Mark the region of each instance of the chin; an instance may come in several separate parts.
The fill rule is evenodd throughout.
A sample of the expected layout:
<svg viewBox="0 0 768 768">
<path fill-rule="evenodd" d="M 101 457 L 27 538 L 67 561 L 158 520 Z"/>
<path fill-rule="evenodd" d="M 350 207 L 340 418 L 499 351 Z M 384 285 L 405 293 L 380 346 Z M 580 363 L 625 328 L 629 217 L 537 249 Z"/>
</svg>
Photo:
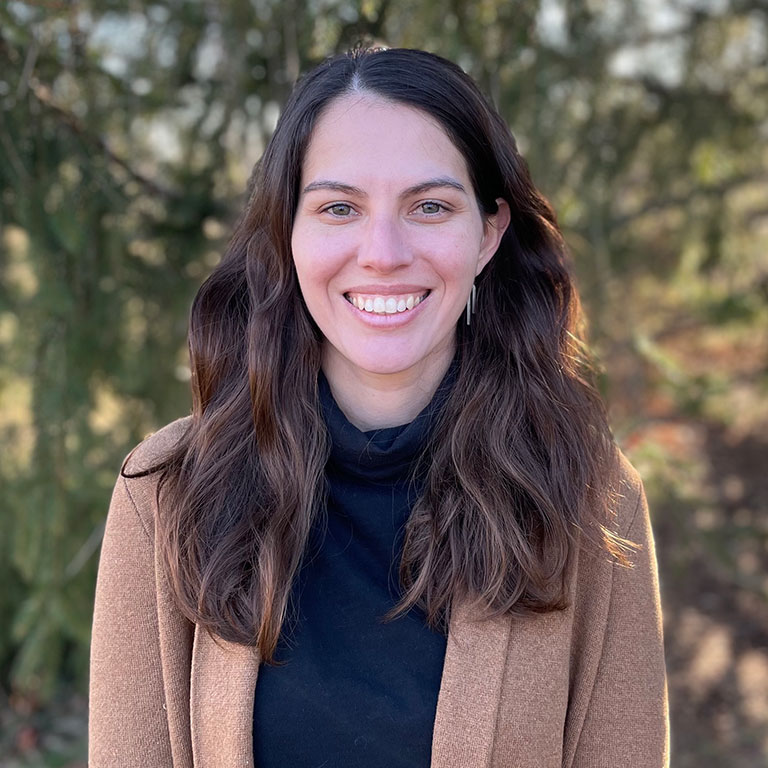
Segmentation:
<svg viewBox="0 0 768 768">
<path fill-rule="evenodd" d="M 351 360 L 353 366 L 369 374 L 382 375 L 396 375 L 408 370 L 418 364 L 419 360 L 407 359 L 385 359 L 379 358 L 375 360 L 366 358 L 356 360 Z"/>
<path fill-rule="evenodd" d="M 421 372 L 425 371 L 434 365 L 440 365 L 443 357 L 436 349 L 418 348 L 408 345 L 372 344 L 370 342 L 357 349 L 348 349 L 341 355 L 344 359 L 344 367 L 352 368 L 371 375 L 395 375 L 414 370 Z"/>
</svg>

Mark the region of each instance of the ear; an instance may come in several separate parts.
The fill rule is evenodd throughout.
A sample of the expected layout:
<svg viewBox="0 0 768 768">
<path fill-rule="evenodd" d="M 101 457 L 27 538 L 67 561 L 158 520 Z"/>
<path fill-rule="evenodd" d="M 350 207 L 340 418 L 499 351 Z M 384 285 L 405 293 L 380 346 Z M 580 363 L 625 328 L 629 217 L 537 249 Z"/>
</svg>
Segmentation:
<svg viewBox="0 0 768 768">
<path fill-rule="evenodd" d="M 480 273 L 497 251 L 502 237 L 510 223 L 511 215 L 509 204 L 502 198 L 496 198 L 497 212 L 484 218 L 484 231 L 477 263 L 476 276 Z"/>
</svg>

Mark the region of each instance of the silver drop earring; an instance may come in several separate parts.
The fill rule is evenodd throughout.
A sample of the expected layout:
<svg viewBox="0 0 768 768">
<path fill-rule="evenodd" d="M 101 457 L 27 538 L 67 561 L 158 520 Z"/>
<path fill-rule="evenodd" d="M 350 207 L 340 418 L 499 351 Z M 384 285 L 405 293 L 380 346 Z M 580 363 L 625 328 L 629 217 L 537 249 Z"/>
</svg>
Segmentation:
<svg viewBox="0 0 768 768">
<path fill-rule="evenodd" d="M 466 325 L 469 326 L 471 319 L 471 315 L 474 314 L 476 307 L 476 286 L 473 281 L 471 292 L 466 305 L 466 313 L 465 317 Z"/>
</svg>

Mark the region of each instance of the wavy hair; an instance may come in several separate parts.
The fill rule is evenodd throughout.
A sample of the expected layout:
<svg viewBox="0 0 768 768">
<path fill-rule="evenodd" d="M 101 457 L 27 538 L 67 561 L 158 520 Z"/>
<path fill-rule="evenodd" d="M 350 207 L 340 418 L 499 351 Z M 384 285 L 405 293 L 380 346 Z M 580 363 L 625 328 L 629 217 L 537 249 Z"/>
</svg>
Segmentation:
<svg viewBox="0 0 768 768">
<path fill-rule="evenodd" d="M 168 457 L 144 473 L 162 471 L 158 486 L 158 544 L 171 586 L 184 615 L 223 639 L 255 646 L 264 661 L 272 661 L 289 602 L 292 582 L 301 564 L 311 528 L 323 510 L 329 441 L 318 401 L 321 335 L 304 304 L 289 248 L 304 154 L 317 119 L 333 100 L 351 92 L 367 93 L 420 110 L 438 121 L 465 159 L 481 211 L 495 214 L 497 197 L 508 201 L 512 219 L 493 258 L 477 279 L 477 312 L 470 327 L 457 323 L 458 376 L 417 466 L 423 489 L 407 521 L 400 566 L 401 598 L 388 615 L 392 619 L 418 605 L 432 627 L 446 631 L 456 600 L 471 599 L 488 616 L 558 611 L 568 606 L 569 575 L 578 547 L 588 540 L 624 563 L 627 544 L 610 530 L 616 451 L 601 400 L 590 380 L 590 361 L 581 338 L 580 308 L 553 209 L 535 187 L 508 127 L 468 75 L 451 62 L 424 51 L 403 49 L 361 49 L 327 60 L 300 79 L 250 180 L 248 201 L 221 262 L 199 290 L 192 307 L 189 332 L 193 410 L 189 428 Z"/>
</svg>

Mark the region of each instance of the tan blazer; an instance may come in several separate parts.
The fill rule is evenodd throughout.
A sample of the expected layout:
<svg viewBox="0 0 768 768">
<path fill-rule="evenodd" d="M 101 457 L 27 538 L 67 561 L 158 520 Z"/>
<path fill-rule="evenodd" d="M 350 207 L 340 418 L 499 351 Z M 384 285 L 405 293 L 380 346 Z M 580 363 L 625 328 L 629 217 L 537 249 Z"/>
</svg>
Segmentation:
<svg viewBox="0 0 768 768">
<path fill-rule="evenodd" d="M 473 621 L 466 607 L 455 611 L 450 627 L 433 735 L 431 768 L 660 768 L 668 765 L 668 715 L 660 604 L 653 540 L 642 486 L 634 469 L 622 458 L 622 496 L 618 511 L 618 532 L 643 546 L 630 570 L 582 550 L 572 584 L 572 606 L 564 612 L 513 620 Z M 250 648 L 212 639 L 178 612 L 158 566 L 154 542 L 156 475 L 134 479 L 118 478 L 110 507 L 100 560 L 93 625 L 90 676 L 89 768 L 236 768 L 253 766 L 253 699 L 260 661 Z M 132 454 L 127 471 L 144 468 L 177 440 L 186 420 L 175 421 L 148 439 Z"/>
</svg>

